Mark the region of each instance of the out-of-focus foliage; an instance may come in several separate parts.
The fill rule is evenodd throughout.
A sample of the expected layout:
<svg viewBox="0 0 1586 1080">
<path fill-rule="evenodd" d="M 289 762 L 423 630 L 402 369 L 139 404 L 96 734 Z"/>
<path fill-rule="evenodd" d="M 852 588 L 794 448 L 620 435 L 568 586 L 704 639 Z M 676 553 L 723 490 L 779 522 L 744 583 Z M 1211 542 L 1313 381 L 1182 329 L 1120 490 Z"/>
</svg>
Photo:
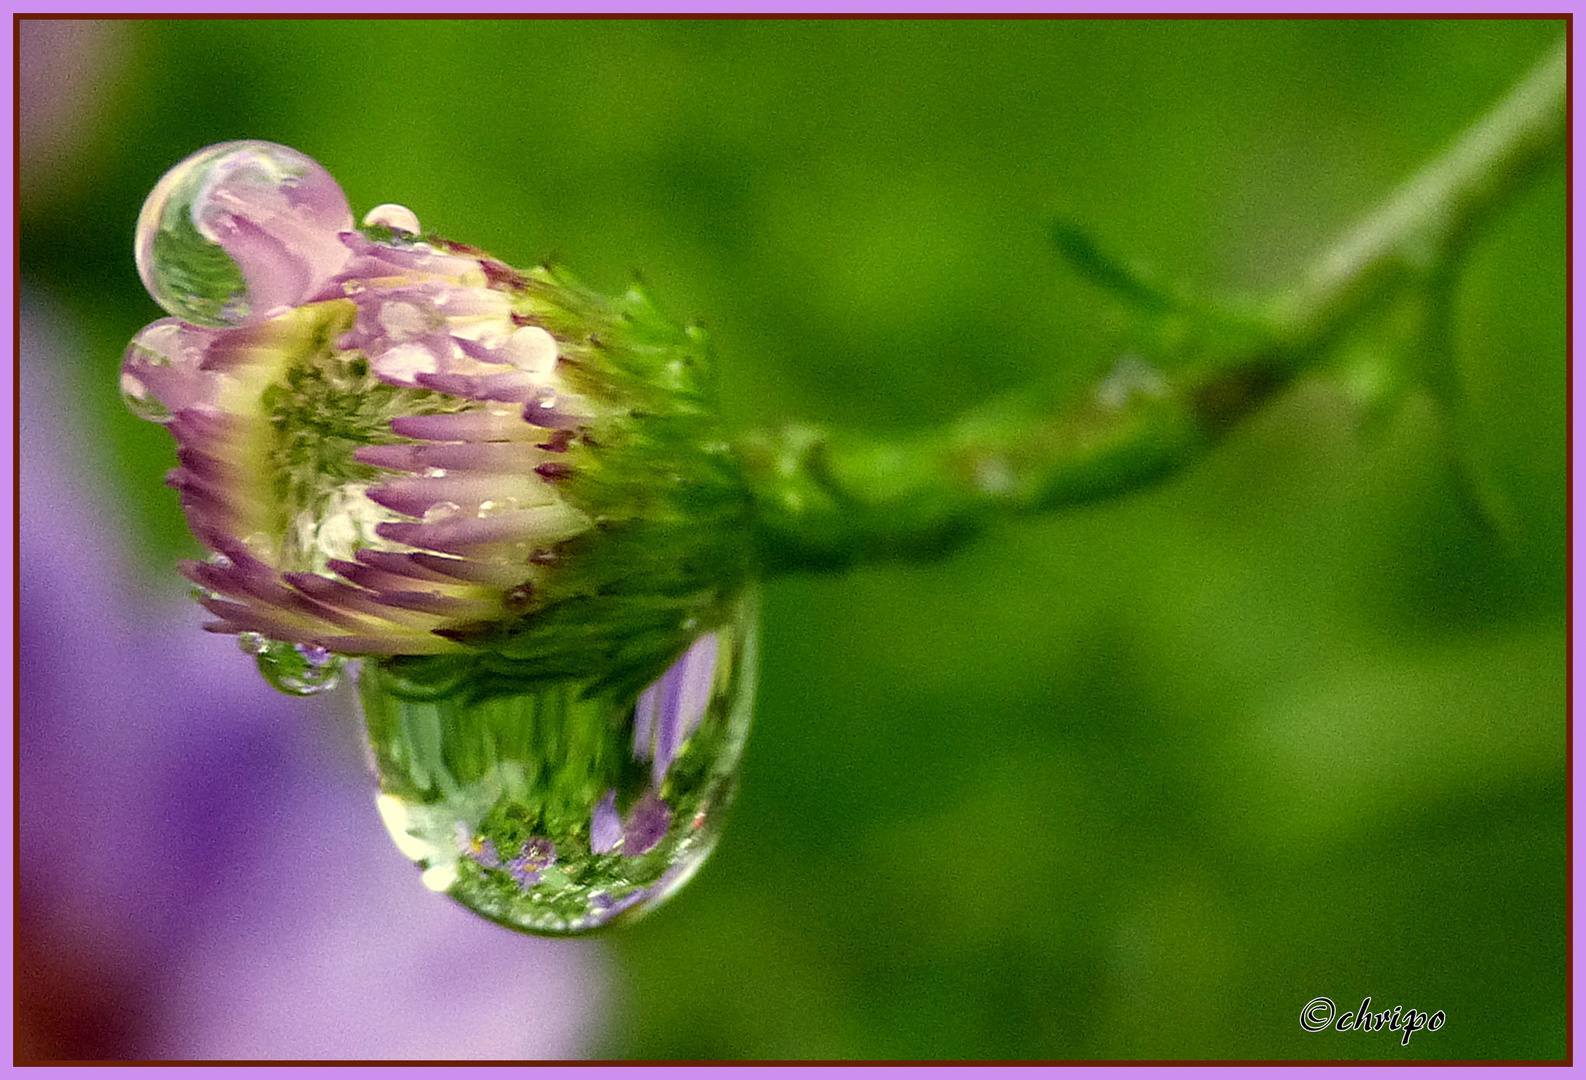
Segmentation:
<svg viewBox="0 0 1586 1080">
<path fill-rule="evenodd" d="M 1371 426 L 1338 382 L 1309 379 L 1194 469 L 1145 494 L 1006 529 L 943 561 L 773 582 L 765 598 L 761 700 L 739 805 L 722 846 L 694 886 L 652 919 L 609 940 L 625 979 L 599 1052 L 647 1057 L 998 1058 L 1558 1058 L 1565 1052 L 1566 810 L 1565 185 L 1557 166 L 1501 216 L 1460 275 L 1457 350 L 1474 417 L 1461 445 L 1422 393 Z M 150 588 L 173 588 L 172 560 L 194 550 L 161 478 L 173 461 L 168 437 L 120 410 L 114 374 L 125 341 L 156 314 L 133 271 L 130 236 L 143 196 L 166 168 L 204 143 L 255 137 L 295 146 L 327 165 L 359 213 L 386 200 L 408 204 L 427 227 L 525 265 L 553 255 L 608 292 L 639 270 L 671 311 L 711 330 L 737 423 L 797 418 L 897 431 L 944 420 L 997 392 L 1035 380 L 1078 386 L 1115 361 L 1123 338 L 1113 302 L 1063 269 L 1046 245 L 1045 217 L 1055 208 L 1166 275 L 1216 291 L 1280 285 L 1325 240 L 1455 137 L 1564 33 L 1560 21 L 284 22 L 123 23 L 119 70 L 73 170 L 28 193 L 22 216 L 23 276 L 65 304 L 88 346 L 63 378 L 80 396 L 84 460 L 115 479 Z M 1447 1013 L 1437 1033 L 1306 1033 L 1300 1008 L 1316 996 Z M 1485 527 L 1463 497 L 1459 468 L 1472 468 L 1513 505 L 1512 535 Z"/>
</svg>

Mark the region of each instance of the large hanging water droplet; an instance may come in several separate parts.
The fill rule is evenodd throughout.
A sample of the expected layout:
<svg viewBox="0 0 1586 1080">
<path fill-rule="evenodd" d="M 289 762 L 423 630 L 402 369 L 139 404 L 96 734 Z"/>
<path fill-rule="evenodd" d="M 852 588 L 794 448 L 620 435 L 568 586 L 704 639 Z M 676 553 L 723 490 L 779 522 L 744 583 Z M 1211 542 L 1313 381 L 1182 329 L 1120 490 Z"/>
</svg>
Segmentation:
<svg viewBox="0 0 1586 1080">
<path fill-rule="evenodd" d="M 659 680 L 636 698 L 585 694 L 582 683 L 550 682 L 521 692 L 466 684 L 433 701 L 398 697 L 398 678 L 377 664 L 366 664 L 359 681 L 380 787 L 378 810 L 398 847 L 421 868 L 423 882 L 491 920 L 522 931 L 559 936 L 585 932 L 652 909 L 685 884 L 713 848 L 732 797 L 751 713 L 755 672 L 756 605 L 752 594 L 741 600 L 731 619 L 699 637 Z"/>
<path fill-rule="evenodd" d="M 255 657 L 261 674 L 277 690 L 297 696 L 309 696 L 329 691 L 339 684 L 346 662 L 344 658 L 320 647 L 268 640 L 257 634 L 247 633 L 239 636 L 239 648 Z"/>
<path fill-rule="evenodd" d="M 187 322 L 208 327 L 234 327 L 264 320 L 310 298 L 344 266 L 351 254 L 338 235 L 352 228 L 351 209 L 335 180 L 314 160 L 284 145 L 252 140 L 216 144 L 189 156 L 166 173 L 147 198 L 138 221 L 135 252 L 140 275 L 152 298 L 171 314 Z"/>
</svg>

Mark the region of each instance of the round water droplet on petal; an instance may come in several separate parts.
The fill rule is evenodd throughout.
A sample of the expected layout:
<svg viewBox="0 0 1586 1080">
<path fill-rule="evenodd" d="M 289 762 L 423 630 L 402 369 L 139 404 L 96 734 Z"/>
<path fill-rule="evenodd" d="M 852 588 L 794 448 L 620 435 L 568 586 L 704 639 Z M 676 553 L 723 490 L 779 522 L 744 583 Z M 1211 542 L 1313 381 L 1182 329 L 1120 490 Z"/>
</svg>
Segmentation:
<svg viewBox="0 0 1586 1080">
<path fill-rule="evenodd" d="M 517 327 L 501 348 L 505 361 L 520 370 L 537 375 L 548 375 L 556 367 L 558 347 L 554 337 L 546 330 L 537 326 Z M 555 400 L 553 395 L 545 407 L 554 408 Z"/>
<path fill-rule="evenodd" d="M 533 395 L 523 406 L 522 416 L 525 421 L 536 426 L 551 428 L 560 428 L 565 418 L 557 411 L 561 402 L 559 397 L 554 391 L 546 390 Z"/>
<path fill-rule="evenodd" d="M 237 639 L 239 647 L 246 655 L 258 656 L 264 653 L 270 643 L 262 634 L 250 631 L 239 634 Z"/>
<path fill-rule="evenodd" d="M 461 506 L 455 502 L 443 501 L 431 505 L 425 512 L 422 521 L 427 524 L 434 524 L 444 522 L 458 517 L 461 512 Z"/>
<path fill-rule="evenodd" d="M 519 615 L 527 613 L 532 607 L 535 600 L 536 591 L 533 582 L 524 582 L 508 590 L 503 596 L 503 606 L 509 614 Z"/>
<path fill-rule="evenodd" d="M 345 659 L 321 647 L 265 640 L 255 653 L 260 672 L 267 682 L 280 691 L 297 696 L 309 696 L 330 690 L 339 684 L 345 665 Z M 245 651 L 254 651 L 246 646 Z"/>
<path fill-rule="evenodd" d="M 199 370 L 215 332 L 198 328 L 173 318 L 165 318 L 148 325 L 134 337 L 123 356 L 120 383 L 124 405 L 140 418 L 162 423 L 168 422 L 177 411 L 196 405 L 211 403 L 218 386 L 216 373 Z"/>
<path fill-rule="evenodd" d="M 417 235 L 421 233 L 420 223 L 413 211 L 399 204 L 387 203 L 375 207 L 364 216 L 362 224 L 366 227 L 384 227 L 396 232 Z"/>
<path fill-rule="evenodd" d="M 377 808 L 396 845 L 420 867 L 422 881 L 491 920 L 522 931 L 553 935 L 577 934 L 650 911 L 684 884 L 714 848 L 733 794 L 751 713 L 755 673 L 755 599 L 744 597 L 728 620 L 700 637 L 656 683 L 638 695 L 587 694 L 585 683 L 551 683 L 475 697 L 459 694 L 426 700 L 401 697 L 397 678 L 380 665 L 366 664 L 358 680 L 380 786 Z"/>
<path fill-rule="evenodd" d="M 140 275 L 152 298 L 171 314 L 190 323 L 210 327 L 236 327 L 268 319 L 312 297 L 343 268 L 351 254 L 339 237 L 353 225 L 350 209 L 337 183 L 316 161 L 291 148 L 260 140 L 217 144 L 193 154 L 166 173 L 146 200 L 138 221 L 135 252 Z"/>
</svg>

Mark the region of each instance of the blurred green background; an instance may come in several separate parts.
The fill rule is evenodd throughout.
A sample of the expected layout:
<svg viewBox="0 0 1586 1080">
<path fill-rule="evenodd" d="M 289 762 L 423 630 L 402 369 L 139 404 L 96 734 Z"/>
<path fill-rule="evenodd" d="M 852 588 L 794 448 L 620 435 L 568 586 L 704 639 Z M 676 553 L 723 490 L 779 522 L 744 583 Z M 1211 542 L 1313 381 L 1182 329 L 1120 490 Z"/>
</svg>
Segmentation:
<svg viewBox="0 0 1586 1080">
<path fill-rule="evenodd" d="M 653 1058 L 1561 1058 L 1566 1052 L 1566 187 L 1557 164 L 1484 234 L 1460 280 L 1457 348 L 1474 419 L 1457 450 L 1441 415 L 1417 392 L 1372 426 L 1334 382 L 1308 379 L 1189 470 L 1148 493 L 1006 528 L 939 562 L 779 580 L 766 589 L 760 703 L 734 819 L 711 864 L 668 908 L 603 943 L 618 960 L 618 993 L 593 1054 Z M 1050 253 L 1043 217 L 1058 208 L 1165 275 L 1216 291 L 1272 287 L 1487 108 L 1565 32 L 1561 21 L 1233 21 L 1150 22 L 174 21 L 116 24 L 93 85 L 94 118 L 24 160 L 21 231 L 23 279 L 64 307 L 87 346 L 62 379 L 78 393 L 86 460 L 118 479 L 132 547 L 152 589 L 176 588 L 172 561 L 195 552 L 163 476 L 175 456 L 165 432 L 121 410 L 114 373 L 126 341 L 159 313 L 137 282 L 130 242 L 142 198 L 167 167 L 204 144 L 243 137 L 303 149 L 340 180 L 357 214 L 385 200 L 410 205 L 426 227 L 526 265 L 554 255 L 591 285 L 614 292 L 640 271 L 666 306 L 712 331 L 731 417 L 743 425 L 793 418 L 903 432 L 1035 379 L 1078 387 L 1105 370 L 1121 349 L 1119 313 Z M 1300 1008 L 1316 996 L 1448 1013 L 1445 1027 L 1400 1046 L 1398 1035 L 1303 1032 Z M 1494 536 L 1461 501 L 1454 462 L 1463 454 L 1514 506 L 1515 534 Z"/>
</svg>

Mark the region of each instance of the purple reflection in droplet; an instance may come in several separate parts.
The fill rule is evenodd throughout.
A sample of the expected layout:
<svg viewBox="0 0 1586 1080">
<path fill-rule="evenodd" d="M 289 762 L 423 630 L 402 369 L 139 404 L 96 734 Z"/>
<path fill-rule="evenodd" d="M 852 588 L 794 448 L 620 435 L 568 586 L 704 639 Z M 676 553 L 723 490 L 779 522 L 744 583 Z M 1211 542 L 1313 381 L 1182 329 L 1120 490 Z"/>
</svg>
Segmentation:
<svg viewBox="0 0 1586 1080">
<path fill-rule="evenodd" d="M 615 807 L 616 791 L 612 788 L 596 807 L 592 814 L 590 840 L 591 850 L 596 853 L 605 853 L 614 849 L 622 839 L 622 827 Z"/>
<path fill-rule="evenodd" d="M 698 638 L 660 679 L 641 694 L 635 708 L 634 755 L 640 760 L 652 760 L 652 782 L 659 788 L 679 748 L 699 727 L 707 710 L 714 681 L 720 640 L 715 633 L 707 633 Z"/>
<path fill-rule="evenodd" d="M 669 803 L 652 793 L 647 793 L 630 811 L 627 819 L 622 851 L 624 856 L 633 857 L 648 852 L 664 837 L 671 824 L 673 813 Z"/>
</svg>

